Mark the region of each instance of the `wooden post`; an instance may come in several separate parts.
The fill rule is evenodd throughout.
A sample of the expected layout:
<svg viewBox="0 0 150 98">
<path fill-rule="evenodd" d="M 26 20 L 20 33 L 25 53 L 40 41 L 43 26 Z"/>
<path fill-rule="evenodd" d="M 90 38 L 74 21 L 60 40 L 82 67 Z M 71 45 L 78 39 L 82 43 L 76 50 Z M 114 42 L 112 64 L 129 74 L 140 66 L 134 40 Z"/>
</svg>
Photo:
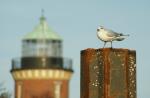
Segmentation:
<svg viewBox="0 0 150 98">
<path fill-rule="evenodd" d="M 114 49 L 108 48 L 104 48 L 102 49 L 90 49 L 82 50 L 81 53 L 81 98 L 136 98 L 136 50 L 120 49 L 112 48 Z"/>
</svg>

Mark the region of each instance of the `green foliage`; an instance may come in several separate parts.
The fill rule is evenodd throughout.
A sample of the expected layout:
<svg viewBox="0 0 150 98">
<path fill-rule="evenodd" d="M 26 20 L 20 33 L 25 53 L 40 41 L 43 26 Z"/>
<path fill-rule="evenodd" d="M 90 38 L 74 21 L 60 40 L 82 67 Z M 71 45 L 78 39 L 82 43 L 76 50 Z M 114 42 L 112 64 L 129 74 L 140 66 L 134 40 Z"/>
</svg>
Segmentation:
<svg viewBox="0 0 150 98">
<path fill-rule="evenodd" d="M 6 91 L 6 89 L 7 88 L 3 87 L 3 83 L 0 83 L 0 98 L 11 98 L 11 96 L 10 92 Z"/>
</svg>

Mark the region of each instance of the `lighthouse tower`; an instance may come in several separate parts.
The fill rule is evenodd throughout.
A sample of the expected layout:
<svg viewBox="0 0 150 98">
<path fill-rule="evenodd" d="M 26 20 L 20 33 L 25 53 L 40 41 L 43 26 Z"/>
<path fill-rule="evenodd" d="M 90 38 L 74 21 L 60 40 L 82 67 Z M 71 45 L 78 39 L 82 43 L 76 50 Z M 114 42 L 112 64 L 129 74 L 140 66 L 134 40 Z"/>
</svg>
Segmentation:
<svg viewBox="0 0 150 98">
<path fill-rule="evenodd" d="M 73 72 L 72 67 L 72 60 L 68 58 L 63 58 L 62 43 L 62 38 L 55 32 L 50 28 L 49 28 L 45 18 L 43 14 L 40 18 L 40 23 L 36 26 L 34 30 L 23 37 L 22 42 L 22 54 L 21 58 L 16 58 L 12 60 L 12 67 L 11 72 L 13 77 L 15 81 L 15 98 L 68 98 L 69 86 L 69 81 Z"/>
</svg>

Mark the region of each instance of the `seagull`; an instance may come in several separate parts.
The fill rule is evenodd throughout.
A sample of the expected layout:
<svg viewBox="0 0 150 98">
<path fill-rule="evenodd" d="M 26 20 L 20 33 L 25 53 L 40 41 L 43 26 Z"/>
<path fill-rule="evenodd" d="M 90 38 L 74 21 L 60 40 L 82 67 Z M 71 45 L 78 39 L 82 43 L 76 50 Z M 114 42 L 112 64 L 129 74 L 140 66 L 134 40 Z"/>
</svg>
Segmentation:
<svg viewBox="0 0 150 98">
<path fill-rule="evenodd" d="M 103 48 L 104 48 L 107 42 L 111 42 L 111 49 L 112 47 L 112 42 L 115 41 L 122 41 L 123 40 L 128 36 L 130 35 L 125 35 L 121 33 L 113 32 L 115 31 L 102 27 L 104 26 L 101 26 L 97 28 L 97 36 L 100 40 L 104 42 L 104 44 Z"/>
</svg>

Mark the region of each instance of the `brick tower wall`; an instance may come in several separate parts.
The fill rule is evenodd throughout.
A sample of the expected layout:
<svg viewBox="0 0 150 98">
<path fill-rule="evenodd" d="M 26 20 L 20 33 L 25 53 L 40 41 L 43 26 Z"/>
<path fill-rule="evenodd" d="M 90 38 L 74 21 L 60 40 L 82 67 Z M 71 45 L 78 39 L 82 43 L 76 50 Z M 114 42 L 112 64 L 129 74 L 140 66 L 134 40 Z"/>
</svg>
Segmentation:
<svg viewBox="0 0 150 98">
<path fill-rule="evenodd" d="M 69 91 L 68 89 L 69 85 L 68 87 L 69 83 L 68 85 L 69 81 L 67 80 L 56 80 L 48 79 L 50 80 L 45 79 L 47 80 L 41 79 L 42 80 L 38 79 L 31 80 L 33 79 L 29 80 L 18 80 L 14 83 L 17 83 L 15 84 L 16 94 L 15 93 L 16 97 L 14 98 L 19 98 L 17 97 L 21 96 L 21 98 L 58 98 L 58 96 L 61 96 L 61 98 L 68 98 L 68 91 Z M 60 88 L 56 88 L 59 86 L 60 86 Z M 55 90 L 58 89 L 59 89 L 59 91 Z M 57 94 L 60 93 L 60 95 Z"/>
<path fill-rule="evenodd" d="M 13 77 L 15 81 L 15 98 L 68 98 L 69 96 L 69 82 L 72 75 L 72 71 L 57 69 L 30 69 L 22 70 L 18 69 L 20 70 L 13 70 L 12 73 Z"/>
</svg>

